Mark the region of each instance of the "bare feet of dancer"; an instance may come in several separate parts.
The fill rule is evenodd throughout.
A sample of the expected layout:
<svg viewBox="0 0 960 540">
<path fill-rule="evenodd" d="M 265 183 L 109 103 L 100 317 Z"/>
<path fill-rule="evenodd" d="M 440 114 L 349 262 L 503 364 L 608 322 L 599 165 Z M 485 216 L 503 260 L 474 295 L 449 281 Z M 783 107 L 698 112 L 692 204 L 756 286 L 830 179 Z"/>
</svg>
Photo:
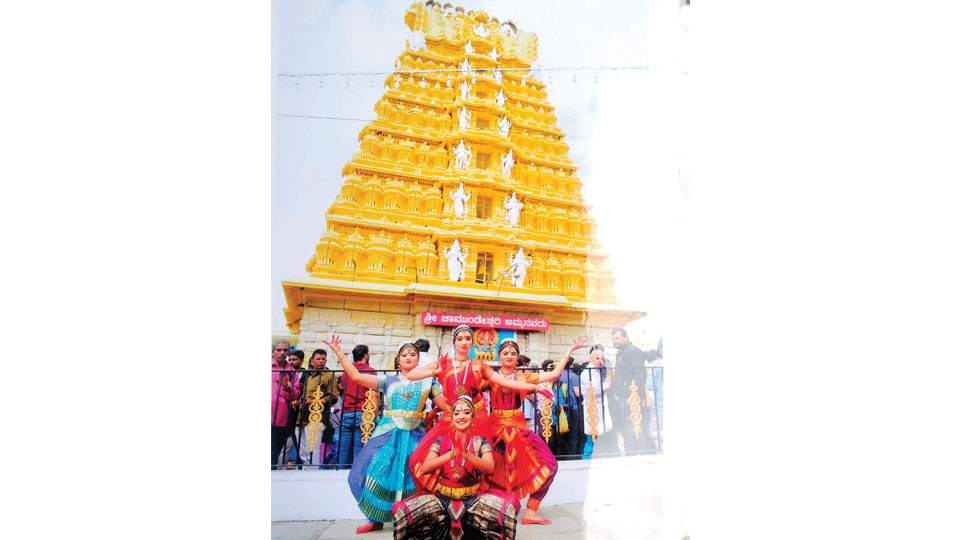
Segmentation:
<svg viewBox="0 0 960 540">
<path fill-rule="evenodd" d="M 356 534 L 361 534 L 369 532 L 375 530 L 379 530 L 383 529 L 383 522 L 370 522 L 366 524 L 357 528 L 356 530 Z"/>
<path fill-rule="evenodd" d="M 537 524 L 548 525 L 552 523 L 551 521 L 544 518 L 538 515 L 534 509 L 527 507 L 522 517 L 521 524 Z"/>
</svg>

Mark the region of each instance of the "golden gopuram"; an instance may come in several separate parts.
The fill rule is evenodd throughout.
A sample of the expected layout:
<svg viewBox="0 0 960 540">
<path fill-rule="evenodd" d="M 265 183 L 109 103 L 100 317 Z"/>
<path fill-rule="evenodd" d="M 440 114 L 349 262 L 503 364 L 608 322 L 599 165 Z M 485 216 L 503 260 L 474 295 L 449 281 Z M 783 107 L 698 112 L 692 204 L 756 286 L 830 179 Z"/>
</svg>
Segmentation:
<svg viewBox="0 0 960 540">
<path fill-rule="evenodd" d="M 522 352 L 539 364 L 548 358 L 559 359 L 574 336 L 610 345 L 610 331 L 645 314 L 621 308 L 614 295 L 614 276 L 596 239 L 596 224 L 581 194 L 581 183 L 546 92 L 532 64 L 537 58 L 537 36 L 482 12 L 429 3 L 411 5 L 404 19 L 411 32 L 375 108 L 376 118 L 359 132 L 359 149 L 342 169 L 343 187 L 326 214 L 327 226 L 302 277 L 283 281 L 286 323 L 307 353 L 334 333 L 342 336 L 346 353 L 355 344 L 368 344 L 374 368 L 391 364 L 399 342 L 424 337 L 430 340 L 432 358 L 450 350 L 450 331 L 460 323 L 488 329 L 487 340 L 507 330 L 518 338 Z"/>
</svg>

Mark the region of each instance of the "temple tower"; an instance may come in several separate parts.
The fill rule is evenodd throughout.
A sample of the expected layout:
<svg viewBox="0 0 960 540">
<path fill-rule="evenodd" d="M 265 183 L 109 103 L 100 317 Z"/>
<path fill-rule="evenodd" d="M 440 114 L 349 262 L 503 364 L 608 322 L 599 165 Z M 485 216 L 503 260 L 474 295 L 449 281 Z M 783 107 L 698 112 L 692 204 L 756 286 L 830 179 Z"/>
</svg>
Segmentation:
<svg viewBox="0 0 960 540">
<path fill-rule="evenodd" d="M 537 56 L 537 36 L 483 13 L 429 3 L 411 5 L 404 20 L 412 31 L 375 108 L 376 118 L 358 134 L 359 148 L 343 169 L 343 188 L 326 214 L 327 227 L 306 267 L 307 276 L 282 282 L 288 305 L 285 313 L 291 333 L 300 334 L 301 348 L 308 349 L 334 333 L 343 335 L 345 344 L 367 343 L 374 366 L 387 364 L 400 341 L 425 336 L 436 346 L 450 327 L 424 313 L 482 314 L 516 322 L 525 317 L 549 322 L 547 334 L 534 327 L 513 326 L 524 351 L 538 362 L 561 353 L 574 334 L 607 343 L 610 330 L 645 314 L 619 308 L 613 293 L 614 276 L 595 237 L 596 224 L 582 196 L 580 182 L 543 84 L 531 68 Z"/>
</svg>

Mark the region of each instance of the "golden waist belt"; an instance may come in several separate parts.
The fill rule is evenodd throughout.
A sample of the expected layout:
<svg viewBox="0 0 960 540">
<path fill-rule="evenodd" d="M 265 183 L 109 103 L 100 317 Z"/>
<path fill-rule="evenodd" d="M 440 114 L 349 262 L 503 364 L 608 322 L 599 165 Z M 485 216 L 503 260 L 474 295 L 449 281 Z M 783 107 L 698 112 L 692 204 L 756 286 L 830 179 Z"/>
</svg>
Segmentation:
<svg viewBox="0 0 960 540">
<path fill-rule="evenodd" d="M 507 417 L 522 416 L 523 414 L 522 409 L 504 410 L 493 409 L 490 413 L 494 416 L 499 417 L 509 418 Z"/>
<path fill-rule="evenodd" d="M 447 486 L 441 482 L 436 485 L 436 493 L 452 499 L 462 500 L 473 496 L 480 492 L 481 488 L 479 483 L 469 486 L 459 487 Z"/>
<path fill-rule="evenodd" d="M 389 410 L 383 412 L 385 416 L 405 418 L 408 419 L 421 419 L 426 417 L 426 413 L 419 411 L 398 410 L 394 410 Z"/>
</svg>

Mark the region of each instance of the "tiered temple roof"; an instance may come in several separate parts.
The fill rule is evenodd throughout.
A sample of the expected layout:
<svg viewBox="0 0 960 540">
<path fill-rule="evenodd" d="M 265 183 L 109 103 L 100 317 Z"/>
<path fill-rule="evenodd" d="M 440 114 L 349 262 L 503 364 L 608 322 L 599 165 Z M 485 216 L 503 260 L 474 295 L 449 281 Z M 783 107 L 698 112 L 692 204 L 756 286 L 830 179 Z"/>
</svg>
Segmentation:
<svg viewBox="0 0 960 540">
<path fill-rule="evenodd" d="M 614 278 L 595 236 L 596 225 L 581 194 L 581 183 L 543 84 L 532 67 L 537 55 L 537 36 L 483 13 L 428 2 L 413 4 L 404 18 L 411 31 L 406 48 L 398 57 L 395 72 L 387 77 L 384 94 L 375 107 L 376 118 L 359 132 L 359 149 L 343 168 L 343 188 L 326 214 L 327 228 L 305 268 L 311 279 L 285 283 L 288 326 L 296 333 L 308 289 L 368 289 L 398 295 L 427 291 L 465 298 L 489 298 L 492 290 L 500 298 L 529 303 L 614 306 Z M 462 279 L 455 275 L 445 256 L 458 247 L 462 250 Z M 513 197 L 523 208 L 509 216 L 507 205 Z M 456 198 L 462 184 L 462 215 L 458 216 Z M 517 281 L 518 266 L 527 273 Z M 516 253 L 522 247 L 523 262 Z"/>
</svg>

